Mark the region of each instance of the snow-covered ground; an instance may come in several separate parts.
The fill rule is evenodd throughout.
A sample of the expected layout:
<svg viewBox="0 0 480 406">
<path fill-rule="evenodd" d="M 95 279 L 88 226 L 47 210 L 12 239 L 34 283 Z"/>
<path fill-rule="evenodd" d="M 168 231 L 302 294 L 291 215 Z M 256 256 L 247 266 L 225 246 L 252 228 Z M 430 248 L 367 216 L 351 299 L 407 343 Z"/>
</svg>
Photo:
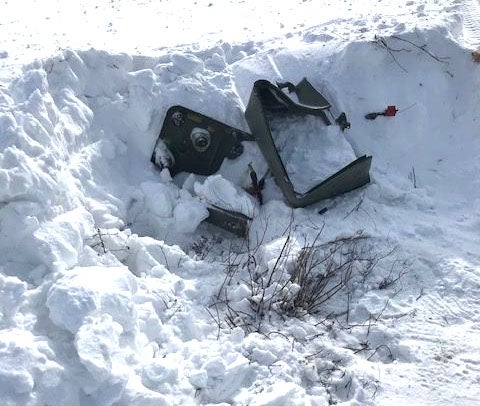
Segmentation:
<svg viewBox="0 0 480 406">
<path fill-rule="evenodd" d="M 480 138 L 479 134 L 480 68 L 470 53 L 480 46 L 480 4 L 475 0 L 381 1 L 187 1 L 115 0 L 73 2 L 21 0 L 2 2 L 0 16 L 0 405 L 150 405 L 224 404 L 249 405 L 476 405 L 480 403 Z M 293 143 L 284 143 L 288 167 L 301 185 L 317 182 L 331 166 L 342 166 L 356 155 L 372 154 L 371 184 L 350 193 L 303 209 L 289 209 L 272 178 L 267 178 L 262 207 L 246 193 L 249 163 L 262 175 L 268 167 L 255 143 L 245 142 L 243 156 L 223 164 L 218 174 L 208 177 L 180 175 L 174 178 L 150 164 L 150 157 L 168 108 L 178 103 L 248 131 L 243 112 L 256 78 L 298 82 L 305 76 L 341 110 L 346 112 L 352 127 L 344 134 L 332 127 L 319 133 L 334 153 L 325 155 L 308 122 Z M 202 221 L 208 216 L 207 201 L 254 215 L 247 240 L 238 239 Z M 330 296 L 338 277 L 334 275 L 316 301 L 301 300 L 325 273 L 333 265 L 344 279 L 343 289 Z M 399 108 L 397 116 L 365 120 L 366 113 L 384 110 L 388 104 Z M 299 278 L 298 269 L 312 270 L 313 279 Z"/>
</svg>

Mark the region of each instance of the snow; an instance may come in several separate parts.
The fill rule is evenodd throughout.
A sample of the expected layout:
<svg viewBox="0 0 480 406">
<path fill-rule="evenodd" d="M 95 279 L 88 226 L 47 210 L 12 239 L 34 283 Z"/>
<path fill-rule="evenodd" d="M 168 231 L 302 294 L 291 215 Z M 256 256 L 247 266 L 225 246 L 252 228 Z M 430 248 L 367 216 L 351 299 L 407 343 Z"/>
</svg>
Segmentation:
<svg viewBox="0 0 480 406">
<path fill-rule="evenodd" d="M 0 329 L 0 404 L 5 405 L 177 405 L 202 404 L 271 405 L 452 405 L 474 405 L 480 402 L 478 291 L 480 287 L 480 143 L 478 123 L 480 72 L 470 53 L 480 46 L 479 2 L 453 0 L 353 2 L 275 1 L 198 1 L 193 3 L 120 0 L 64 2 L 3 1 L 0 19 Z M 249 164 L 261 177 L 268 168 L 255 142 L 244 142 L 244 154 L 235 160 L 225 160 L 218 173 L 208 177 L 181 174 L 171 178 L 168 169 L 159 170 L 150 161 L 168 107 L 180 104 L 248 132 L 244 111 L 255 79 L 298 82 L 305 76 L 353 125 L 345 132 L 307 120 L 293 127 L 287 122 L 278 123 L 280 150 L 297 189 L 307 190 L 360 155 L 373 155 L 370 184 L 356 191 L 302 209 L 290 209 L 271 176 L 266 179 L 262 206 L 244 190 L 250 185 Z M 346 280 L 346 287 L 309 313 L 300 261 L 313 243 L 312 275 L 321 280 L 334 265 Z M 246 241 L 203 222 L 211 205 L 237 210 L 253 218 Z M 398 106 L 397 116 L 365 120 L 366 113 L 383 111 L 389 104 Z M 345 249 L 357 259 L 342 267 Z"/>
<path fill-rule="evenodd" d="M 227 210 L 229 210 L 241 213 L 251 218 L 254 216 L 255 206 L 255 201 L 249 194 L 242 189 L 236 186 L 231 182 L 220 175 L 213 175 L 205 179 L 204 183 L 195 182 L 193 186 L 196 195 L 203 199 L 209 204 L 217 206 Z"/>
<path fill-rule="evenodd" d="M 297 117 L 286 120 L 279 117 L 270 122 L 271 129 L 275 144 L 296 192 L 305 193 L 355 160 L 356 158 L 351 146 L 347 141 L 338 127 L 332 126 L 326 126 L 313 117 Z M 305 168 L 309 168 L 308 178 L 305 174 Z"/>
</svg>

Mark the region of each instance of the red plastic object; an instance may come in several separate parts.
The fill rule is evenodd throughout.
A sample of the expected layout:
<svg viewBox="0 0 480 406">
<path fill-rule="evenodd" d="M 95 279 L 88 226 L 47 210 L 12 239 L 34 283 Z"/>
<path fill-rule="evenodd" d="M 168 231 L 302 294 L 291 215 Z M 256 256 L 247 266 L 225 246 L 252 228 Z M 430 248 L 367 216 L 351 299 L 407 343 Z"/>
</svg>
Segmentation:
<svg viewBox="0 0 480 406">
<path fill-rule="evenodd" d="M 389 105 L 385 111 L 385 116 L 395 116 L 398 111 L 396 107 L 397 106 L 391 105 L 390 106 Z"/>
</svg>

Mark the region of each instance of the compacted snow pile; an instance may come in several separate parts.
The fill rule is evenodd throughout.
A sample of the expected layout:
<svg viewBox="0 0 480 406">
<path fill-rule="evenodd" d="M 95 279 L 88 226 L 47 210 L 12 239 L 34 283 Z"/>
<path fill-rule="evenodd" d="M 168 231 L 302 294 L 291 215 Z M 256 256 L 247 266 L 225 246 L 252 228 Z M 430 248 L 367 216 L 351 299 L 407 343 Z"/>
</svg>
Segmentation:
<svg viewBox="0 0 480 406">
<path fill-rule="evenodd" d="M 321 34 L 332 26 L 311 27 L 298 36 L 270 42 L 170 48 L 153 55 L 115 54 L 100 50 L 67 51 L 25 67 L 21 76 L 0 85 L 0 313 L 0 404 L 5 405 L 153 405 L 224 404 L 253 405 L 405 405 L 475 405 L 480 399 L 478 291 L 480 287 L 480 138 L 478 134 L 480 67 L 460 44 L 461 18 L 452 18 L 440 26 L 413 30 L 400 25 L 358 41 L 347 41 Z M 362 154 L 372 155 L 371 184 L 350 193 L 303 209 L 290 209 L 272 178 L 267 176 L 262 206 L 242 189 L 249 187 L 249 163 L 261 175 L 268 167 L 255 143 L 245 142 L 243 156 L 223 164 L 218 174 L 209 177 L 181 174 L 172 179 L 167 168 L 161 171 L 149 161 L 168 107 L 180 104 L 247 131 L 243 112 L 255 79 L 299 82 L 304 76 L 350 118 L 351 128 L 345 134 L 335 127 L 321 130 L 322 148 L 310 122 L 301 123 L 297 139 L 280 127 L 283 155 L 298 182 L 307 188 Z M 204 223 L 209 202 L 254 216 L 247 239 L 240 239 Z M 384 110 L 390 104 L 400 109 L 396 116 L 365 120 L 365 114 Z M 324 144 L 338 153 L 323 154 Z"/>
</svg>

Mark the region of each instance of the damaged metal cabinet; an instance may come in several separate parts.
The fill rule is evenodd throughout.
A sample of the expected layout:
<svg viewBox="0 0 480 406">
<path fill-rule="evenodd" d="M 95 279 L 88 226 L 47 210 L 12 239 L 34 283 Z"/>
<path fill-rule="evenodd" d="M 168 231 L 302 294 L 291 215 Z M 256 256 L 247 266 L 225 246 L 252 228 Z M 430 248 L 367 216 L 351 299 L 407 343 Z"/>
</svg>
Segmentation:
<svg viewBox="0 0 480 406">
<path fill-rule="evenodd" d="M 310 115 L 319 116 L 328 126 L 333 124 L 326 114 L 331 107 L 330 103 L 304 78 L 296 87 L 290 83 L 282 84 L 276 86 L 265 80 L 255 82 L 245 114 L 247 122 L 266 160 L 278 186 L 282 191 L 289 205 L 293 207 L 304 207 L 355 189 L 364 185 L 370 181 L 369 172 L 371 161 L 371 156 L 362 156 L 357 159 L 305 193 L 296 192 L 275 145 L 267 117 L 273 114 L 277 114 L 284 117 L 289 114 Z M 299 102 L 295 102 L 282 91 L 280 87 L 288 87 L 290 91 L 294 91 L 297 95 Z M 350 127 L 343 112 L 335 121 L 344 129 Z"/>
<path fill-rule="evenodd" d="M 301 194 L 295 190 L 285 166 L 276 147 L 270 128 L 270 120 L 272 116 L 285 117 L 289 115 L 315 116 L 322 120 L 325 125 L 339 125 L 343 131 L 350 126 L 344 112 L 335 118 L 329 109 L 333 106 L 304 78 L 297 86 L 288 82 L 275 85 L 265 80 L 260 80 L 254 83 L 245 115 L 247 122 L 252 134 L 247 133 L 181 106 L 173 106 L 168 111 L 158 140 L 152 155 L 152 162 L 162 168 L 168 166 L 173 175 L 180 172 L 189 172 L 201 175 L 211 175 L 217 171 L 225 158 L 234 159 L 243 153 L 242 141 L 256 141 L 277 184 L 291 207 L 304 207 L 347 192 L 365 185 L 370 181 L 369 173 L 372 156 L 361 156 L 306 192 Z M 248 217 L 222 208 L 211 206 L 209 221 L 235 234 L 243 236 L 248 232 Z M 295 101 L 285 93 L 284 88 L 296 94 L 298 101 Z"/>
</svg>

